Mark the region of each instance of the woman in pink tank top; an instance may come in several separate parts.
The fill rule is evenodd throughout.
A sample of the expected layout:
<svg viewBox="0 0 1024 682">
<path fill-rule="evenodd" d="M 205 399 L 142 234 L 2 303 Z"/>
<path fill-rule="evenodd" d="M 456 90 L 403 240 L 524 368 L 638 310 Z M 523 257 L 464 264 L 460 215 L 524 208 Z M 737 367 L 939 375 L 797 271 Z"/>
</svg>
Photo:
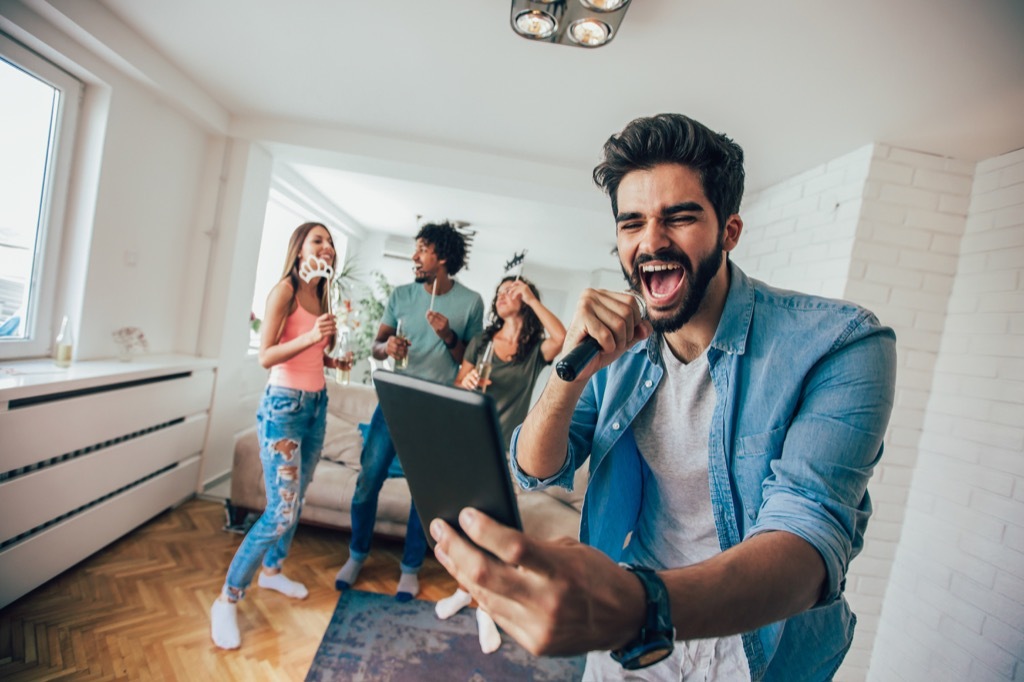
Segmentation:
<svg viewBox="0 0 1024 682">
<path fill-rule="evenodd" d="M 257 415 L 258 433 L 267 499 L 265 510 L 246 535 L 230 565 L 222 592 L 211 608 L 211 636 L 219 648 L 233 649 L 241 645 L 237 619 L 237 606 L 262 562 L 258 584 L 298 600 L 309 595 L 305 586 L 284 576 L 280 571 L 296 529 L 306 489 L 311 479 L 324 442 L 327 398 L 323 369 L 337 364 L 323 352 L 335 341 L 336 322 L 328 311 L 329 281 L 325 276 L 300 277 L 304 264 L 314 258 L 334 269 L 336 256 L 331 234 L 322 224 L 309 222 L 299 226 L 291 236 L 283 275 L 268 296 L 259 354 L 260 364 L 271 372 Z"/>
</svg>

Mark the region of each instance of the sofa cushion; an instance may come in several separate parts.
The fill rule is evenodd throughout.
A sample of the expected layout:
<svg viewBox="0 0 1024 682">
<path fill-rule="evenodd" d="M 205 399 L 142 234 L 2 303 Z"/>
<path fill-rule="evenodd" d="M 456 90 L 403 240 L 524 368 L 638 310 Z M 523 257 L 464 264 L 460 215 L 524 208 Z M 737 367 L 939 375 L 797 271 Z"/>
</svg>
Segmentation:
<svg viewBox="0 0 1024 682">
<path fill-rule="evenodd" d="M 308 487 L 304 501 L 304 506 L 329 508 L 339 510 L 343 508 L 347 509 L 353 494 L 358 473 L 346 465 L 329 461 L 320 461 L 317 466 L 313 479 Z"/>
<path fill-rule="evenodd" d="M 328 393 L 328 413 L 352 425 L 369 422 L 377 403 L 377 396 L 375 390 L 370 386 L 359 384 L 351 384 L 343 386 L 330 379 L 326 381 Z"/>
<path fill-rule="evenodd" d="M 322 458 L 352 466 L 358 470 L 363 439 L 359 424 L 369 422 L 377 402 L 376 392 L 372 387 L 359 384 L 343 386 L 332 380 L 326 381 L 328 393 L 328 414 Z"/>
<path fill-rule="evenodd" d="M 358 470 L 360 466 L 360 458 L 363 441 L 363 436 L 358 424 L 352 423 L 331 413 L 327 418 L 324 443 L 321 458 L 344 464 Z"/>
</svg>

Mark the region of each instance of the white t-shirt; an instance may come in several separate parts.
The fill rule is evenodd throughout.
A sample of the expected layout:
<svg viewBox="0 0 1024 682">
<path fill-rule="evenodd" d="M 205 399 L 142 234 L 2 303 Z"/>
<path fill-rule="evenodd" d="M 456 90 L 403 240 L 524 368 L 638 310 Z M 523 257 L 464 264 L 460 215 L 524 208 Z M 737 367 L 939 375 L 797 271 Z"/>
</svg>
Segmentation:
<svg viewBox="0 0 1024 682">
<path fill-rule="evenodd" d="M 703 561 L 721 552 L 713 514 L 708 476 L 708 439 L 716 398 L 706 352 L 688 364 L 678 361 L 662 339 L 661 350 L 666 372 L 651 399 L 634 420 L 632 428 L 639 449 L 652 473 L 653 485 L 645 487 L 639 523 L 623 556 L 623 561 L 656 569 L 679 568 Z M 676 642 L 676 648 L 670 657 L 651 667 L 635 671 L 626 671 L 605 652 L 591 652 L 588 656 L 584 681 L 614 680 L 750 682 L 749 668 L 739 634 L 728 637 Z"/>
</svg>

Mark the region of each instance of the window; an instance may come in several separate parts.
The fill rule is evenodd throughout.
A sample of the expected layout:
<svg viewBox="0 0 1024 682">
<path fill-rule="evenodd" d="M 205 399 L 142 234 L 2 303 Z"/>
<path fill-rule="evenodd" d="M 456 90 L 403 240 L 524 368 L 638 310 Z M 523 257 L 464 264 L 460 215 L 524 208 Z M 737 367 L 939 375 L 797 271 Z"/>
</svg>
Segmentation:
<svg viewBox="0 0 1024 682">
<path fill-rule="evenodd" d="M 48 352 L 55 329 L 55 317 L 64 313 L 53 309 L 59 279 L 60 241 L 74 133 L 82 88 L 80 82 L 50 62 L 0 33 L 0 100 L 5 103 L 0 109 L 0 222 L 0 358 L 41 356 Z"/>
</svg>

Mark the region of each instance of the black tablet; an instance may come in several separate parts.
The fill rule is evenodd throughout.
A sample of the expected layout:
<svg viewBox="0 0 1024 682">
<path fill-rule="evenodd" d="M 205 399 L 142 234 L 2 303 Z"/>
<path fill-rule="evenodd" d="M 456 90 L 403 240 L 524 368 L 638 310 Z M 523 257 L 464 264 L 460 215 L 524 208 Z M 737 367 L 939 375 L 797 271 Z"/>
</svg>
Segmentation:
<svg viewBox="0 0 1024 682">
<path fill-rule="evenodd" d="M 436 544 L 429 533 L 429 524 L 435 518 L 441 518 L 458 530 L 457 514 L 465 507 L 474 507 L 507 526 L 520 530 L 522 526 L 502 440 L 500 427 L 493 399 L 488 395 L 414 377 L 401 372 L 378 370 L 372 375 L 381 408 L 431 548 Z"/>
</svg>

